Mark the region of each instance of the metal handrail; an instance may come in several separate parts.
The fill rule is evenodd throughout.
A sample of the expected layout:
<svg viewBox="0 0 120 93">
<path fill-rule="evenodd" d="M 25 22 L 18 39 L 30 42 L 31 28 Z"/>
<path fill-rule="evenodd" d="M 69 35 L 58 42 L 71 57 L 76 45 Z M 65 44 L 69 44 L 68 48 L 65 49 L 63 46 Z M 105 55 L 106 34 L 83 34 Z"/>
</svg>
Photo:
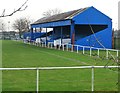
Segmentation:
<svg viewBox="0 0 120 93">
<path fill-rule="evenodd" d="M 13 70 L 36 70 L 36 92 L 38 93 L 39 91 L 39 70 L 55 70 L 68 69 L 92 69 L 92 73 L 90 74 L 92 74 L 91 81 L 91 91 L 94 91 L 94 68 L 120 68 L 120 66 L 75 66 L 73 67 L 40 67 L 26 68 L 0 68 L 0 71 Z"/>
</svg>

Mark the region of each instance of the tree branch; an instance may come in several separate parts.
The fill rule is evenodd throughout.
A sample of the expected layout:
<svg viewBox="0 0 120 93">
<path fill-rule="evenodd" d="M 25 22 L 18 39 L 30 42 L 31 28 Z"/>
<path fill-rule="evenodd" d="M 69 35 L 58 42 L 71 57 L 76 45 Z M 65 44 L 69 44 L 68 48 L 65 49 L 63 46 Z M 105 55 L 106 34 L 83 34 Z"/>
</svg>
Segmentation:
<svg viewBox="0 0 120 93">
<path fill-rule="evenodd" d="M 11 16 L 17 12 L 22 11 L 24 11 L 28 6 L 25 4 L 29 1 L 27 0 L 17 9 L 16 9 L 11 13 L 7 15 L 5 15 L 5 8 L 3 11 L 1 16 L 0 17 L 4 17 Z M 26 5 L 26 6 L 25 7 L 25 5 Z"/>
</svg>

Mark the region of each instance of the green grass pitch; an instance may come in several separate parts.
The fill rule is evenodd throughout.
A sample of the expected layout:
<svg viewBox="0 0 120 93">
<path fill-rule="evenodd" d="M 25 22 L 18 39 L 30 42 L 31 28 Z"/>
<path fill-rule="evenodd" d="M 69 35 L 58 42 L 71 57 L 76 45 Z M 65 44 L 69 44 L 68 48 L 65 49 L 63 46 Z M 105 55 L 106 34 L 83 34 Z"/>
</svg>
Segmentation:
<svg viewBox="0 0 120 93">
<path fill-rule="evenodd" d="M 111 60 L 109 61 L 105 59 L 102 59 L 95 57 L 86 56 L 79 53 L 78 55 L 76 52 L 71 52 L 59 50 L 44 48 L 39 47 L 31 45 L 25 44 L 21 42 L 12 41 L 6 40 L 7 41 L 2 41 L 2 67 L 16 68 L 19 67 L 23 68 L 24 67 L 49 67 L 58 66 L 56 67 L 65 66 L 81 66 L 92 65 L 90 66 L 97 65 L 105 65 L 108 61 L 109 63 L 108 65 L 115 63 Z M 68 69 L 66 70 L 42 70 L 38 73 L 40 74 L 39 78 L 39 90 L 42 91 L 91 91 L 91 69 Z M 27 70 L 23 71 L 3 71 L 2 79 L 2 83 L 3 91 L 36 91 L 36 71 L 34 70 Z M 115 71 L 105 68 L 107 69 L 95 69 L 95 78 L 94 76 L 95 82 L 94 80 L 95 86 L 95 91 L 117 91 L 118 89 L 118 85 L 116 84 L 118 80 L 118 74 L 117 70 Z"/>
</svg>

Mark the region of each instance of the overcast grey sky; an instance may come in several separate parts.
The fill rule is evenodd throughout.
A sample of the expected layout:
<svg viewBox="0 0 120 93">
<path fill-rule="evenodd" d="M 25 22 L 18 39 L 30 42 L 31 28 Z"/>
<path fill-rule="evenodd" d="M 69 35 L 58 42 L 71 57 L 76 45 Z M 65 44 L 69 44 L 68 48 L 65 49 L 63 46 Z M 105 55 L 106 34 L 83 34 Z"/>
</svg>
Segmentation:
<svg viewBox="0 0 120 93">
<path fill-rule="evenodd" d="M 29 18 L 34 20 L 34 21 L 42 17 L 42 13 L 50 9 L 58 8 L 62 10 L 62 12 L 64 12 L 77 9 L 86 7 L 91 6 L 93 6 L 102 12 L 107 15 L 111 18 L 112 18 L 113 24 L 113 28 L 117 29 L 118 27 L 118 4 L 119 0 L 29 0 L 27 4 L 28 6 L 28 7 L 25 11 L 19 12 L 12 16 L 13 17 L 2 18 L 7 24 L 8 27 L 8 22 L 9 20 L 11 25 L 13 21 L 18 18 L 23 17 L 29 17 Z M 1 12 L 0 16 L 2 13 L 3 9 L 6 9 L 6 14 L 9 14 L 10 13 L 15 9 L 19 8 L 25 1 L 26 0 L 0 0 L 1 1 L 0 4 L 0 14 Z"/>
</svg>

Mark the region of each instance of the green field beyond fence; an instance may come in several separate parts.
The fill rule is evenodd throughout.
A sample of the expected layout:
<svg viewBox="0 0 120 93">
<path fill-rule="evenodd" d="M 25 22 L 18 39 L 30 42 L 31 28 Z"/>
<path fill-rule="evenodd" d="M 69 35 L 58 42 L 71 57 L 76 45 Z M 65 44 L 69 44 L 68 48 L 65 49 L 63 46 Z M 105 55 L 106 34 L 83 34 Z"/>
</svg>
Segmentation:
<svg viewBox="0 0 120 93">
<path fill-rule="evenodd" d="M 115 45 L 115 49 L 119 49 L 120 51 L 120 38 L 116 38 L 114 39 Z"/>
<path fill-rule="evenodd" d="M 52 49 L 38 47 L 36 46 L 25 44 L 21 42 L 11 41 L 3 41 L 2 44 L 2 66 L 8 68 L 12 68 L 35 67 L 61 67 L 66 66 L 64 67 L 75 66 L 92 66 L 99 65 L 104 66 L 107 62 L 108 64 L 109 65 L 118 65 L 112 60 L 108 60 L 95 57 L 86 56 L 79 53 L 73 52 L 64 51 Z M 40 70 L 39 75 L 39 90 L 42 91 L 91 91 L 91 69 L 71 69 L 63 70 L 65 69 L 61 70 Z M 3 85 L 2 83 L 3 91 L 36 91 L 36 71 L 34 70 L 26 70 L 24 71 L 3 71 L 3 75 L 2 79 Z M 94 84 L 95 91 L 118 91 L 118 74 L 117 69 L 112 69 L 105 68 L 101 69 L 95 69 L 94 81 L 95 85 Z M 103 54 L 104 56 L 104 51 Z"/>
</svg>

